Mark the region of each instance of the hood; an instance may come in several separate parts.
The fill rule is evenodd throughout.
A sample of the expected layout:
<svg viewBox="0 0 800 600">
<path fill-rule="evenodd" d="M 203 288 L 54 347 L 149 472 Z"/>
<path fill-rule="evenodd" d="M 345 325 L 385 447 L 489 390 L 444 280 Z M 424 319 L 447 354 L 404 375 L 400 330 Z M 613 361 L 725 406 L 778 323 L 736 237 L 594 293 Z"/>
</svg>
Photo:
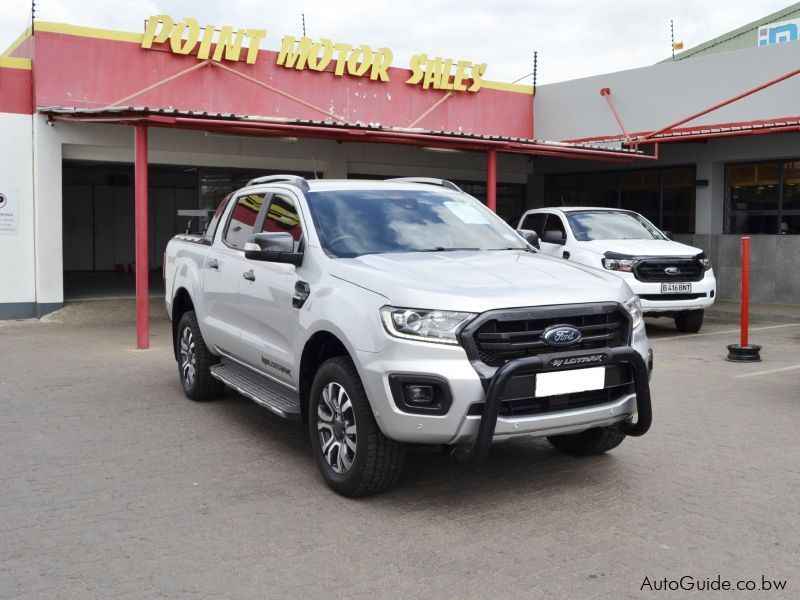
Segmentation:
<svg viewBox="0 0 800 600">
<path fill-rule="evenodd" d="M 330 275 L 385 296 L 391 305 L 404 307 L 481 312 L 497 308 L 609 301 L 623 302 L 633 295 L 625 282 L 615 275 L 538 253 L 519 251 L 455 251 L 449 252 L 379 254 L 365 255 L 357 258 L 331 259 Z"/>
<path fill-rule="evenodd" d="M 607 252 L 613 252 L 633 256 L 663 256 L 692 257 L 702 253 L 701 249 L 670 240 L 620 239 L 616 240 L 598 240 L 578 242 L 580 248 L 592 251 L 601 255 Z"/>
</svg>

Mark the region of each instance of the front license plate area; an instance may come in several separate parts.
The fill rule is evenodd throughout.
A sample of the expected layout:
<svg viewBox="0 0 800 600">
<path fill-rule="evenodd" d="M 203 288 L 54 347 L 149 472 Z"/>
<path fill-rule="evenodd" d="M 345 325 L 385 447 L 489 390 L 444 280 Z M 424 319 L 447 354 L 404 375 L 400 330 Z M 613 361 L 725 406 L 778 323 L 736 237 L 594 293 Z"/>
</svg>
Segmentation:
<svg viewBox="0 0 800 600">
<path fill-rule="evenodd" d="M 677 293 L 681 294 L 686 293 L 692 293 L 692 283 L 661 283 L 661 294 Z"/>
<path fill-rule="evenodd" d="M 540 373 L 536 374 L 535 391 L 535 397 L 542 397 L 602 389 L 605 383 L 605 366 L 589 368 Z"/>
</svg>

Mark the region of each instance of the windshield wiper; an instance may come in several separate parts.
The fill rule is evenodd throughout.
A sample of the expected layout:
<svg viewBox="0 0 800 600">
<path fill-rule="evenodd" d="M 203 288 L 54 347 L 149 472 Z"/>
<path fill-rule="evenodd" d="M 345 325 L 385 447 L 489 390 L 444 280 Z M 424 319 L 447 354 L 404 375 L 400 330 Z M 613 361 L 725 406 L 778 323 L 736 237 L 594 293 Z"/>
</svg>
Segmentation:
<svg viewBox="0 0 800 600">
<path fill-rule="evenodd" d="M 440 246 L 438 247 L 423 249 L 407 250 L 410 252 L 438 252 L 461 251 L 479 251 L 482 249 L 474 247 L 444 247 Z"/>
<path fill-rule="evenodd" d="M 494 248 L 486 249 L 486 251 L 509 251 L 513 250 L 518 251 L 529 251 L 529 247 L 504 247 L 502 248 Z"/>
</svg>

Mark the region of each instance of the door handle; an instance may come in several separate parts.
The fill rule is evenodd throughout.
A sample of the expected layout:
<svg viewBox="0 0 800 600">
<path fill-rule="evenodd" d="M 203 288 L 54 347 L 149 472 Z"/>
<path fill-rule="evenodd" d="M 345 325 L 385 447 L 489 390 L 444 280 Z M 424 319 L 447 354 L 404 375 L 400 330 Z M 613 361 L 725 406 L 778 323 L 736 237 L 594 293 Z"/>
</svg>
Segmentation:
<svg viewBox="0 0 800 600">
<path fill-rule="evenodd" d="M 250 271 L 243 273 L 243 278 L 249 281 L 255 281 L 255 276 L 253 270 L 251 269 Z"/>
<path fill-rule="evenodd" d="M 217 260 L 216 259 L 212 259 L 209 263 L 209 268 L 211 269 L 218 270 L 219 268 L 219 264 Z"/>
</svg>

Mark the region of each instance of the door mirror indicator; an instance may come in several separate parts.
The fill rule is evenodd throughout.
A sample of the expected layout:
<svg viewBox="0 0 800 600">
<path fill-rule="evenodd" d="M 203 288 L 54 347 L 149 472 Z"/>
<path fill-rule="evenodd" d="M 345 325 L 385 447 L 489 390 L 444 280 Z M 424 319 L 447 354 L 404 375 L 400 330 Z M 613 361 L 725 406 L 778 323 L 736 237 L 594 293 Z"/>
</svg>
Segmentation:
<svg viewBox="0 0 800 600">
<path fill-rule="evenodd" d="M 531 245 L 538 249 L 540 248 L 540 242 L 539 237 L 536 231 L 523 229 L 516 229 L 517 233 L 526 241 Z"/>
</svg>

